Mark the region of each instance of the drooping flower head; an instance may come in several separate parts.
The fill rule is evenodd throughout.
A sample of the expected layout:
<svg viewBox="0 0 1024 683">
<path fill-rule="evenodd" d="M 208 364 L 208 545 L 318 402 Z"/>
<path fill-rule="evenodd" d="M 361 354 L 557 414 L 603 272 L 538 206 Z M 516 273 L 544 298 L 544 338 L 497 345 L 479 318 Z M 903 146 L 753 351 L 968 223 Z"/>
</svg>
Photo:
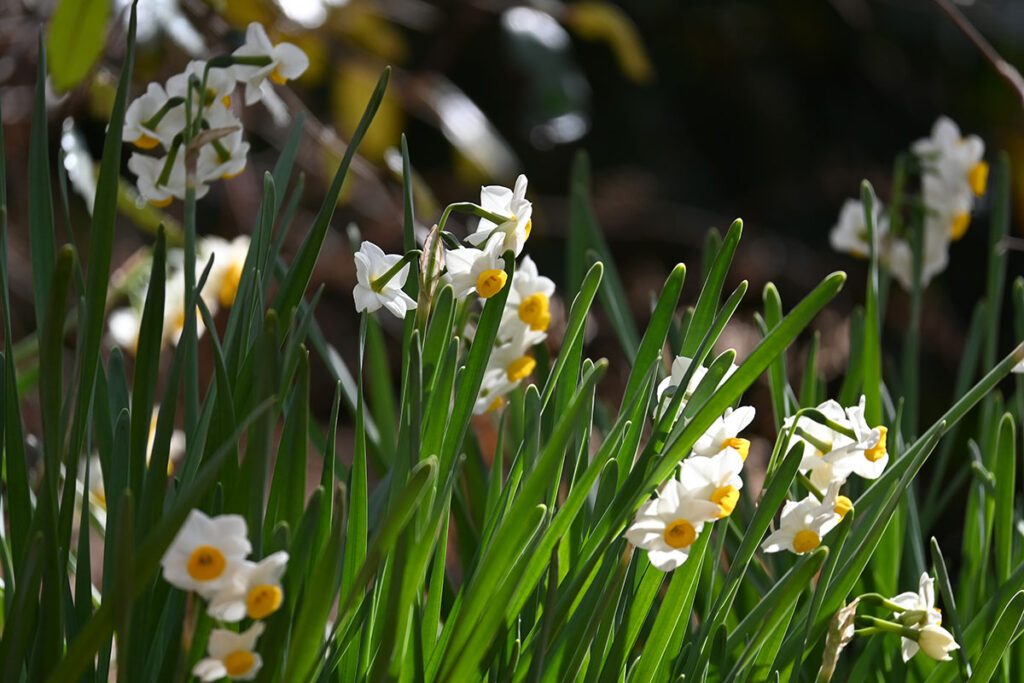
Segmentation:
<svg viewBox="0 0 1024 683">
<path fill-rule="evenodd" d="M 919 582 L 919 588 L 917 592 L 903 592 L 889 600 L 903 608 L 906 612 L 893 612 L 896 617 L 907 626 L 923 627 L 929 625 L 941 625 L 941 613 L 935 606 L 935 597 L 934 580 L 925 571 L 921 576 Z M 919 651 L 919 643 L 912 638 L 902 637 L 902 652 L 903 660 L 907 661 Z M 909 613 L 920 617 L 913 623 L 908 623 L 901 617 Z"/>
</svg>

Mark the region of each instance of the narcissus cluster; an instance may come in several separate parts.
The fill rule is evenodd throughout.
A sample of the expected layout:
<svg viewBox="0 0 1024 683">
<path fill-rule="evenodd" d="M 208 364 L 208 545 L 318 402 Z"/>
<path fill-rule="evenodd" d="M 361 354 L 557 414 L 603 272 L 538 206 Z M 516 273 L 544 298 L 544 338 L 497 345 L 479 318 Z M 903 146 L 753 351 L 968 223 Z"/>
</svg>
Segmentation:
<svg viewBox="0 0 1024 683">
<path fill-rule="evenodd" d="M 950 243 L 963 237 L 969 227 L 976 200 L 986 193 L 989 167 L 984 160 L 984 142 L 976 135 L 963 136 L 957 124 L 947 117 L 940 117 L 933 126 L 930 136 L 912 143 L 910 159 L 914 161 L 912 168 L 919 179 L 920 201 L 909 201 L 908 196 L 902 199 L 903 206 L 919 206 L 920 210 L 890 217 L 880 201 L 875 200 L 872 212 L 876 250 L 880 261 L 908 292 L 914 288 L 914 253 L 912 236 L 916 234 L 921 241 L 921 261 L 920 284 L 924 286 L 948 265 Z M 831 231 L 830 240 L 833 248 L 863 258 L 869 255 L 868 230 L 864 206 L 861 201 L 850 199 L 843 204 L 838 221 Z M 912 187 L 903 187 L 903 194 L 911 194 Z"/>
<path fill-rule="evenodd" d="M 677 568 L 687 560 L 689 552 L 705 525 L 730 516 L 739 502 L 743 482 L 740 475 L 749 450 L 749 441 L 738 434 L 751 423 L 756 410 L 748 405 L 734 409 L 729 408 L 697 439 L 689 456 L 682 461 L 677 475 L 662 486 L 654 497 L 640 508 L 632 524 L 626 531 L 626 538 L 637 547 L 646 550 L 653 566 L 662 571 L 669 571 Z M 706 381 L 708 369 L 681 355 L 673 361 L 671 374 L 658 386 L 658 403 L 655 412 L 656 419 L 669 427 L 681 417 L 686 420 L 686 405 Z M 725 381 L 737 368 L 731 364 L 720 381 Z"/>
<path fill-rule="evenodd" d="M 534 261 L 522 252 L 532 230 L 532 204 L 526 197 L 527 177 L 520 174 L 513 188 L 498 186 L 482 186 L 480 204 L 453 204 L 428 238 L 437 250 L 429 259 L 424 255 L 420 269 L 421 282 L 434 288 L 449 284 L 460 306 L 467 307 L 476 299 L 482 303 L 508 289 L 505 307 L 474 410 L 479 415 L 504 406 L 506 395 L 532 374 L 537 364 L 531 350 L 546 340 L 551 318 L 550 302 L 555 290 L 553 281 L 540 274 Z M 357 283 L 353 291 L 356 310 L 370 312 L 385 308 L 397 317 L 404 318 L 407 311 L 417 309 L 419 304 L 403 291 L 412 263 L 417 261 L 418 251 L 403 255 L 385 253 L 372 242 L 363 242 L 355 255 Z M 440 238 L 450 211 L 457 208 L 479 215 L 478 227 L 464 239 L 469 246 L 446 247 Z M 509 281 L 505 258 L 506 254 L 521 258 Z M 467 336 L 473 335 L 471 326 L 465 330 Z"/>
<path fill-rule="evenodd" d="M 264 628 L 262 620 L 274 613 L 281 606 L 283 598 L 282 578 L 287 568 L 288 554 L 282 551 L 276 552 L 255 563 L 246 559 L 252 550 L 244 518 L 237 515 L 221 515 L 213 518 L 193 509 L 161 560 L 164 579 L 177 588 L 194 592 L 207 601 L 207 614 L 222 623 L 236 623 L 248 618 L 255 622 L 241 634 L 226 628 L 214 628 L 210 634 L 207 657 L 198 662 L 191 673 L 203 681 L 219 680 L 225 677 L 242 680 L 252 680 L 262 667 L 261 657 L 255 650 L 257 640 Z"/>
<path fill-rule="evenodd" d="M 138 192 L 148 202 L 161 207 L 169 205 L 175 198 L 184 199 L 187 185 L 194 187 L 197 199 L 208 192 L 210 183 L 239 175 L 246 167 L 249 143 L 244 140 L 242 123 L 234 112 L 232 96 L 238 84 L 244 84 L 246 106 L 261 101 L 271 87 L 270 82 L 282 84 L 301 75 L 310 62 L 302 49 L 288 43 L 272 44 L 261 24 L 253 22 L 247 29 L 245 43 L 232 54 L 207 61 L 191 61 L 183 72 L 169 78 L 165 84 L 150 83 L 145 93 L 131 103 L 126 110 L 122 138 L 140 150 L 132 154 L 127 165 L 136 176 Z M 189 168 L 189 158 L 194 158 L 194 166 Z"/>
</svg>

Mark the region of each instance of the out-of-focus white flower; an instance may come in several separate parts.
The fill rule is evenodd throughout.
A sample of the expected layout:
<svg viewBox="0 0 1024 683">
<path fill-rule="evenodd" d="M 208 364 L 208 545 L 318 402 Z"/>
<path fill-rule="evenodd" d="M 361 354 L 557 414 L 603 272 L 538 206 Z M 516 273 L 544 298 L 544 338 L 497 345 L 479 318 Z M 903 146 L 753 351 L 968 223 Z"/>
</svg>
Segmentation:
<svg viewBox="0 0 1024 683">
<path fill-rule="evenodd" d="M 920 578 L 918 592 L 903 592 L 889 600 L 907 611 L 893 613 L 906 626 L 912 626 L 923 627 L 930 624 L 941 625 L 941 613 L 935 606 L 934 580 L 925 571 Z M 907 661 L 917 653 L 919 648 L 918 642 L 910 638 L 902 637 L 902 652 L 903 660 Z M 913 623 L 906 623 L 902 616 L 909 612 L 920 615 L 919 620 Z"/>
<path fill-rule="evenodd" d="M 507 221 L 497 224 L 485 218 L 480 218 L 476 231 L 467 237 L 466 241 L 476 246 L 489 241 L 492 235 L 501 234 L 504 241 L 504 250 L 512 250 L 517 257 L 521 252 L 532 230 L 532 203 L 525 199 L 528 180 L 525 175 L 519 175 L 513 189 L 495 185 L 482 187 L 480 206 L 491 213 L 508 217 Z"/>
<path fill-rule="evenodd" d="M 406 311 L 416 309 L 416 302 L 402 290 L 409 273 L 408 263 L 385 283 L 374 283 L 403 259 L 402 255 L 394 254 L 385 254 L 377 245 L 364 240 L 355 256 L 357 283 L 353 291 L 357 312 L 364 311 L 372 312 L 384 307 L 395 316 L 404 319 Z"/>
<path fill-rule="evenodd" d="M 125 112 L 125 118 L 122 133 L 122 139 L 142 149 L 152 149 L 161 144 L 169 148 L 173 139 L 185 126 L 185 114 L 183 106 L 171 107 L 163 111 L 171 97 L 159 83 L 149 83 L 146 93 L 131 102 Z"/>
<path fill-rule="evenodd" d="M 203 265 L 197 265 L 197 270 L 202 271 L 209 258 L 213 257 L 213 263 L 203 291 L 203 299 L 213 312 L 217 305 L 227 308 L 233 305 L 238 289 L 244 265 L 250 248 L 251 238 L 247 235 L 240 235 L 229 241 L 216 236 L 205 237 L 200 240 L 198 247 L 200 253 L 203 257 Z"/>
<path fill-rule="evenodd" d="M 755 409 L 751 406 L 742 406 L 735 410 L 728 408 L 695 443 L 693 449 L 693 454 L 698 456 L 711 457 L 728 448 L 736 449 L 745 461 L 749 451 L 750 442 L 746 439 L 738 438 L 738 434 L 751 423 L 755 415 Z"/>
<path fill-rule="evenodd" d="M 961 648 L 955 640 L 952 634 L 941 626 L 934 624 L 928 624 L 920 629 L 918 644 L 921 650 L 931 658 L 941 661 L 947 661 L 952 660 L 948 653 Z"/>
<path fill-rule="evenodd" d="M 279 551 L 268 556 L 258 563 L 243 561 L 227 586 L 216 594 L 208 604 L 207 611 L 210 616 L 225 622 L 236 622 L 246 617 L 254 619 L 263 619 L 273 613 L 280 607 L 283 597 L 281 579 L 287 567 L 289 557 L 287 552 Z"/>
<path fill-rule="evenodd" d="M 141 321 L 141 313 L 131 308 L 125 307 L 113 310 L 108 317 L 108 337 L 111 342 L 119 347 L 129 351 L 134 355 L 137 350 Z"/>
<path fill-rule="evenodd" d="M 923 234 L 921 285 L 925 286 L 947 267 L 949 259 L 949 243 L 948 226 L 938 226 L 936 216 L 929 215 L 926 219 Z M 913 251 L 909 242 L 901 237 L 891 241 L 888 251 L 884 255 L 884 261 L 890 272 L 908 292 L 913 289 Z"/>
<path fill-rule="evenodd" d="M 462 298 L 475 290 L 481 298 L 490 298 L 502 290 L 508 279 L 504 269 L 505 265 L 501 255 L 505 251 L 503 238 L 496 234 L 482 249 L 462 247 L 447 251 L 444 259 L 455 298 Z"/>
<path fill-rule="evenodd" d="M 256 642 L 263 632 L 265 627 L 263 623 L 258 621 L 241 634 L 224 629 L 213 629 L 210 634 L 208 645 L 208 657 L 199 661 L 192 670 L 192 675 L 205 682 L 216 681 L 226 677 L 239 680 L 252 680 L 258 673 L 262 666 L 262 659 L 259 653 L 255 652 Z"/>
<path fill-rule="evenodd" d="M 703 528 L 704 523 L 718 518 L 721 512 L 719 505 L 710 501 L 691 497 L 678 480 L 670 479 L 656 499 L 650 501 L 640 508 L 633 523 L 625 533 L 626 538 L 635 546 L 648 551 L 648 557 L 653 566 L 661 571 L 670 571 L 682 565 L 688 558 L 689 550 Z"/>
<path fill-rule="evenodd" d="M 726 447 L 709 457 L 689 457 L 682 462 L 679 477 L 679 481 L 688 496 L 702 500 L 707 500 L 719 506 L 718 518 L 730 516 L 739 500 L 739 491 L 743 485 L 739 474 L 742 470 L 744 459 L 739 451 L 730 447 Z"/>
<path fill-rule="evenodd" d="M 835 251 L 846 252 L 860 258 L 867 258 L 869 254 L 868 232 L 863 203 L 859 200 L 847 199 L 842 206 L 838 221 L 830 233 L 830 243 Z M 876 249 L 880 249 L 884 237 L 889 233 L 889 221 L 880 201 L 876 200 L 873 206 L 873 213 L 875 229 L 875 241 Z"/>
<path fill-rule="evenodd" d="M 799 554 L 811 552 L 820 545 L 822 537 L 837 525 L 841 518 L 835 511 L 834 506 L 817 500 L 812 494 L 800 501 L 787 501 L 783 508 L 780 523 L 780 528 L 768 536 L 762 544 L 762 550 L 767 553 L 777 552 L 785 550 Z"/>
<path fill-rule="evenodd" d="M 547 277 L 539 275 L 537 266 L 529 256 L 525 255 L 513 274 L 512 283 L 506 303 L 506 316 L 517 320 L 534 331 L 545 331 L 550 323 L 550 300 L 555 290 L 554 282 Z"/>
<path fill-rule="evenodd" d="M 1024 372 L 1024 359 L 1023 359 L 1011 369 L 1011 372 L 1020 374 Z"/>
<path fill-rule="evenodd" d="M 913 151 L 921 160 L 924 170 L 922 185 L 924 199 L 932 226 L 926 226 L 927 230 L 941 234 L 952 240 L 959 240 L 968 228 L 975 198 L 984 194 L 987 188 L 989 166 L 983 159 L 984 143 L 977 135 L 963 137 L 957 125 L 949 117 L 942 116 L 933 125 L 930 137 L 919 140 L 912 147 Z"/>
<path fill-rule="evenodd" d="M 238 515 L 223 515 L 212 518 L 193 508 L 161 560 L 164 579 L 182 590 L 196 591 L 205 598 L 209 598 L 228 585 L 235 571 L 251 550 L 244 518 Z"/>
<path fill-rule="evenodd" d="M 285 42 L 274 45 L 269 39 L 263 26 L 254 21 L 247 27 L 245 43 L 232 54 L 236 57 L 269 57 L 270 63 L 261 66 L 237 64 L 233 67 L 238 80 L 245 83 L 245 104 L 250 106 L 262 98 L 262 85 L 267 78 L 279 85 L 299 77 L 309 66 L 309 60 L 305 52 L 293 44 Z"/>
<path fill-rule="evenodd" d="M 674 396 L 674 392 L 677 391 L 692 363 L 692 359 L 684 356 L 677 356 L 672 364 L 670 376 L 661 381 L 657 389 L 658 407 L 656 413 L 660 419 L 662 413 L 666 411 Z M 680 413 L 697 389 L 707 373 L 707 368 L 699 365 L 694 371 L 684 390 L 684 395 L 679 408 Z M 723 377 L 720 384 L 726 380 L 738 369 L 738 365 L 732 364 Z M 673 420 L 679 418 L 677 413 Z"/>
</svg>

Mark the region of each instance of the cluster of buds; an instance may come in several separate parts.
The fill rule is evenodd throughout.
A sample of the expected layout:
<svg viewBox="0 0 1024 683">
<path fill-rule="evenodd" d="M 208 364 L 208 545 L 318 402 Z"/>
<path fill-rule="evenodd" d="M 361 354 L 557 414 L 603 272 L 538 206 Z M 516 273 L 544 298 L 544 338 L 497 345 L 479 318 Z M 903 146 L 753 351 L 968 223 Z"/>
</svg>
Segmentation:
<svg viewBox="0 0 1024 683">
<path fill-rule="evenodd" d="M 779 528 L 767 537 L 761 548 L 766 552 L 790 551 L 800 555 L 817 548 L 825 534 L 834 528 L 854 508 L 851 499 L 839 493 L 841 487 L 853 473 L 866 479 L 877 479 L 884 471 L 889 459 L 886 447 L 887 428 L 883 426 L 869 427 L 865 419 L 865 398 L 863 395 L 857 405 L 845 408 L 831 399 L 813 409 L 785 419 L 783 427 L 787 438 L 786 449 L 793 441 L 802 448 L 801 481 L 811 492 L 802 501 L 787 501 L 783 509 Z"/>
<path fill-rule="evenodd" d="M 749 405 L 734 409 L 728 408 L 695 443 L 689 457 L 683 460 L 677 475 L 663 485 L 655 497 L 643 504 L 624 536 L 637 547 L 647 550 L 649 559 L 653 566 L 662 571 L 674 570 L 686 561 L 691 547 L 706 524 L 730 516 L 738 503 L 743 482 L 740 475 L 749 451 L 749 441 L 737 435 L 753 421 L 755 409 Z M 685 407 L 706 377 L 708 369 L 693 363 L 691 358 L 680 356 L 673 361 L 671 375 L 658 386 L 658 406 L 656 417 L 669 426 L 686 413 Z M 736 365 L 731 365 L 722 381 L 736 370 Z"/>
<path fill-rule="evenodd" d="M 921 238 L 921 281 L 922 287 L 947 267 L 950 243 L 963 237 L 969 226 L 976 199 L 986 193 L 989 167 L 983 159 L 984 143 L 977 135 L 963 136 L 955 122 L 946 117 L 940 117 L 933 126 L 930 137 L 917 140 L 910 148 L 919 168 L 923 215 Z M 891 229 L 891 223 L 880 202 L 875 201 L 873 214 L 875 245 L 880 260 L 908 292 L 914 288 L 914 252 L 906 234 L 895 234 Z M 834 249 L 862 257 L 869 254 L 868 233 L 863 203 L 851 199 L 844 203 L 837 223 L 831 231 L 830 240 Z"/>
<path fill-rule="evenodd" d="M 212 518 L 197 510 L 192 510 L 161 561 L 164 579 L 179 589 L 193 591 L 208 601 L 207 614 L 222 623 L 235 623 L 247 618 L 254 620 L 251 626 L 241 633 L 225 628 L 214 628 L 209 637 L 208 656 L 195 665 L 191 673 L 202 681 L 215 681 L 226 677 L 249 681 L 256 676 L 262 665 L 262 659 L 256 649 L 256 642 L 264 629 L 263 619 L 274 613 L 282 604 L 283 592 L 281 581 L 289 559 L 285 551 L 275 552 L 256 564 L 246 559 L 252 550 L 244 518 L 237 515 L 223 515 Z"/>
<path fill-rule="evenodd" d="M 205 196 L 211 182 L 236 176 L 246 168 L 249 145 L 244 139 L 241 122 L 232 110 L 233 95 L 238 85 L 243 83 L 245 105 L 260 101 L 270 87 L 268 81 L 280 84 L 297 77 L 306 70 L 310 61 L 302 50 L 289 43 L 272 44 L 261 24 L 253 22 L 247 29 L 245 43 L 231 54 L 206 61 L 191 61 L 183 72 L 168 79 L 165 84 L 150 83 L 145 94 L 133 101 L 126 111 L 122 138 L 141 150 L 158 151 L 158 156 L 134 151 L 128 162 L 129 169 L 137 176 L 138 191 L 145 200 L 157 206 L 168 206 L 174 198 L 184 199 L 187 186 L 193 187 L 197 198 Z"/>
<path fill-rule="evenodd" d="M 545 341 L 551 320 L 550 302 L 555 290 L 553 281 L 541 275 L 532 259 L 522 253 L 532 229 L 532 203 L 526 199 L 527 178 L 520 174 L 513 188 L 490 186 L 481 188 L 480 204 L 453 204 L 446 209 L 439 224 L 430 232 L 424 245 L 421 272 L 421 302 L 414 301 L 403 289 L 409 274 L 409 264 L 420 257 L 419 250 L 403 255 L 385 253 L 373 243 L 363 242 L 355 257 L 357 281 L 353 293 L 357 311 L 373 312 L 383 307 L 399 318 L 430 300 L 438 286 L 450 285 L 456 298 L 464 303 L 474 298 L 484 301 L 509 288 L 495 344 L 491 354 L 474 410 L 478 415 L 499 408 L 505 403 L 505 396 L 532 374 L 537 362 L 529 353 L 533 347 Z M 444 227 L 452 210 L 467 211 L 480 217 L 477 227 L 464 241 L 469 245 L 446 248 Z M 522 257 L 509 282 L 504 259 L 506 253 Z"/>
<path fill-rule="evenodd" d="M 212 315 L 233 305 L 250 245 L 250 236 L 242 235 L 230 241 L 215 236 L 199 238 L 197 244 L 196 278 L 204 272 L 211 258 L 213 262 L 200 296 Z M 185 274 L 183 266 L 183 252 L 173 249 L 168 255 L 168 260 L 173 264 L 166 280 L 162 340 L 164 346 L 177 344 L 183 329 L 185 317 Z M 131 305 L 113 310 L 108 318 L 108 333 L 110 341 L 134 354 L 137 347 L 147 281 L 135 281 L 127 295 Z M 197 315 L 198 332 L 203 333 L 201 318 Z"/>
</svg>

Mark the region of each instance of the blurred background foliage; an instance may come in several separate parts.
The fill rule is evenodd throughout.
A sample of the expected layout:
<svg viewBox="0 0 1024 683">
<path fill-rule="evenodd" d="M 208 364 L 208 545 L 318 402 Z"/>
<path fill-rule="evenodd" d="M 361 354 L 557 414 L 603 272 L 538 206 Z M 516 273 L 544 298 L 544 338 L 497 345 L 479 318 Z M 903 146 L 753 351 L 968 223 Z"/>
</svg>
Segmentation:
<svg viewBox="0 0 1024 683">
<path fill-rule="evenodd" d="M 651 297 L 675 262 L 692 266 L 683 301 L 698 291 L 699 255 L 706 231 L 742 215 L 747 228 L 731 277 L 750 280 L 752 308 L 769 279 L 791 305 L 831 270 L 847 269 L 853 277 L 844 294 L 818 320 L 822 338 L 819 371 L 829 380 L 845 365 L 849 312 L 862 295 L 865 264 L 828 248 L 828 234 L 844 198 L 856 195 L 864 177 L 886 196 L 894 158 L 944 113 L 986 141 L 988 159 L 1000 148 L 1012 154 L 1015 236 L 1024 220 L 1024 114 L 1020 101 L 934 3 L 927 0 L 650 0 L 619 4 L 603 0 L 514 2 L 495 0 L 139 0 L 139 49 L 133 95 L 181 70 L 190 58 L 229 52 L 240 43 L 247 22 L 261 21 L 274 40 L 289 40 L 308 52 L 312 66 L 276 103 L 244 112 L 253 151 L 246 173 L 217 187 L 200 203 L 199 232 L 229 236 L 252 230 L 263 172 L 272 167 L 292 117 L 304 111 L 306 126 L 297 164 L 306 177 L 298 224 L 308 224 L 381 69 L 394 67 L 388 95 L 362 146 L 314 277 L 327 286 L 319 317 L 330 341 L 354 356 L 356 319 L 350 296 L 354 278 L 350 224 L 389 251 L 401 248 L 400 133 L 406 131 L 416 172 L 416 220 L 428 228 L 446 203 L 476 198 L 481 184 L 511 184 L 517 172 L 527 172 L 536 215 L 530 254 L 557 283 L 563 283 L 569 176 L 574 153 L 585 148 L 592 158 L 594 211 L 609 241 L 638 320 L 647 320 Z M 125 44 L 126 0 L 4 0 L 0 14 L 0 82 L 11 202 L 10 273 L 16 337 L 33 331 L 24 182 L 39 31 L 43 31 L 53 69 L 49 116 L 54 154 L 59 145 L 70 184 L 88 187 L 89 155 L 97 157 Z M 983 295 L 988 207 L 984 202 L 966 238 L 953 246 L 950 268 L 927 291 L 922 332 L 924 419 L 948 403 L 971 306 Z M 963 11 L 1011 63 L 1024 64 L 1024 2 L 980 0 Z M 173 237 L 180 205 L 161 211 L 137 203 L 125 168 L 123 217 L 113 262 L 122 264 L 150 244 L 159 220 L 168 224 Z M 609 324 L 591 325 L 593 355 L 613 358 L 605 389 L 617 393 L 628 372 Z M 896 364 L 907 308 L 906 295 L 894 288 L 887 319 L 890 361 Z M 758 341 L 750 310 L 735 317 L 721 342 L 744 354 Z M 81 245 L 86 201 L 71 193 L 67 228 Z M 1010 276 L 1024 272 L 1024 254 L 1014 250 L 1009 257 Z M 313 390 L 325 415 L 331 388 L 328 381 Z M 768 407 L 766 385 L 752 401 Z M 770 412 L 764 409 L 763 431 L 770 433 Z"/>
</svg>

